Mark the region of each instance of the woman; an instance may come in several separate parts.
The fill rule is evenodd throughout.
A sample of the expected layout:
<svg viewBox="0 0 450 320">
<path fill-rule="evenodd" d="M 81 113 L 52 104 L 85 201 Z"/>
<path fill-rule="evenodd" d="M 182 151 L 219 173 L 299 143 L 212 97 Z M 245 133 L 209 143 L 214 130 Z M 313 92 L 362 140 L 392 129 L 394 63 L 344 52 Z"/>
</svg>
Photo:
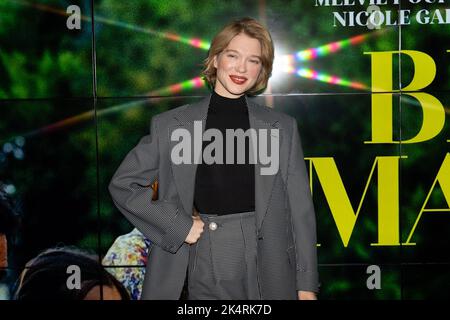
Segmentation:
<svg viewBox="0 0 450 320">
<path fill-rule="evenodd" d="M 112 179 L 109 189 L 116 206 L 153 244 L 148 255 L 147 270 L 142 295 L 142 299 L 179 299 L 187 275 L 188 299 L 315 299 L 318 288 L 315 217 L 296 120 L 289 116 L 254 103 L 245 97 L 262 91 L 266 86 L 272 70 L 274 51 L 270 34 L 260 23 L 248 17 L 229 24 L 214 37 L 205 65 L 204 75 L 214 92 L 201 101 L 165 112 L 152 118 L 150 135 L 145 136 L 125 158 Z M 159 184 L 159 200 L 151 201 L 153 194 L 151 185 L 156 179 Z M 234 144 L 240 137 L 246 139 L 244 144 Z M 198 144 L 199 133 L 203 141 L 201 151 Z"/>
</svg>

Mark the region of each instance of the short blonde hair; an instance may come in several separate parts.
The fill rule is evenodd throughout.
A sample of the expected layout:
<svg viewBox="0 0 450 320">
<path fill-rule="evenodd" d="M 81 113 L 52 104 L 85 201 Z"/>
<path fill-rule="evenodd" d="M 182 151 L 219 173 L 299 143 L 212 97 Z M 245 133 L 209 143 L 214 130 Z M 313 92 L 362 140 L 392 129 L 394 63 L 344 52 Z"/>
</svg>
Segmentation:
<svg viewBox="0 0 450 320">
<path fill-rule="evenodd" d="M 261 58 L 262 68 L 258 78 L 254 86 L 246 92 L 249 94 L 255 94 L 265 89 L 272 72 L 272 69 L 274 57 L 274 48 L 271 36 L 268 30 L 261 24 L 253 18 L 246 17 L 232 22 L 225 26 L 214 38 L 209 49 L 208 56 L 204 61 L 202 74 L 204 78 L 208 83 L 211 88 L 214 88 L 217 76 L 217 70 L 214 66 L 214 57 L 224 51 L 225 49 L 234 37 L 242 33 L 247 35 L 260 41 L 262 57 Z"/>
</svg>

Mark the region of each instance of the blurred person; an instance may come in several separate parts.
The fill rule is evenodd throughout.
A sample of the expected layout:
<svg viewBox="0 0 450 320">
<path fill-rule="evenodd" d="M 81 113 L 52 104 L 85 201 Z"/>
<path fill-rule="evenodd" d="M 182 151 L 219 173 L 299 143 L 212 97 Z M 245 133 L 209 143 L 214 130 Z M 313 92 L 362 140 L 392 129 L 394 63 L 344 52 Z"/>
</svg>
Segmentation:
<svg viewBox="0 0 450 320">
<path fill-rule="evenodd" d="M 6 192 L 6 185 L 0 181 L 0 268 L 6 268 L 9 266 L 8 261 L 8 242 L 13 242 L 18 228 L 20 224 L 20 211 L 18 203 Z"/>
<path fill-rule="evenodd" d="M 17 273 L 15 269 L 17 261 L 12 253 L 17 248 L 18 242 L 18 236 L 21 224 L 21 211 L 22 213 L 20 202 L 7 192 L 9 186 L 0 181 L 0 300 L 5 300 L 10 299 L 10 293 L 12 290 L 12 285 L 17 277 Z"/>
<path fill-rule="evenodd" d="M 18 285 L 14 298 L 17 300 L 129 300 L 128 293 L 121 283 L 105 270 L 95 257 L 75 247 L 60 247 L 45 250 L 27 263 L 18 280 Z M 68 266 L 79 266 L 80 272 L 80 288 L 69 288 L 67 281 L 71 274 L 68 270 Z"/>
<path fill-rule="evenodd" d="M 151 121 L 150 134 L 143 137 L 124 159 L 111 180 L 109 188 L 114 203 L 130 222 L 153 243 L 148 252 L 147 270 L 142 291 L 142 299 L 180 299 L 186 278 L 188 299 L 301 299 L 314 300 L 319 287 L 317 264 L 315 214 L 296 120 L 287 115 L 257 104 L 246 98 L 264 90 L 272 71 L 274 49 L 270 32 L 255 19 L 243 18 L 227 25 L 214 37 L 202 72 L 213 92 L 199 102 L 173 109 L 153 117 Z M 181 154 L 175 140 L 187 132 L 193 138 L 201 130 L 203 141 L 200 157 L 212 146 L 212 135 L 205 139 L 203 134 L 214 132 L 216 144 L 218 132 L 225 136 L 229 129 L 245 131 L 270 131 L 271 152 L 277 165 L 276 170 L 263 174 L 263 163 L 249 161 L 256 155 L 254 139 L 245 145 L 244 163 L 235 160 L 238 155 L 228 148 L 214 150 L 214 161 L 201 161 L 196 157 L 192 162 L 191 143 L 183 153 L 183 161 L 174 160 L 174 155 Z M 159 198 L 153 201 L 154 192 L 151 185 L 156 179 L 159 184 Z M 234 159 L 230 163 L 226 157 L 228 151 Z"/>
<path fill-rule="evenodd" d="M 102 260 L 102 264 L 106 267 L 106 270 L 110 273 L 119 281 L 120 281 L 127 290 L 132 300 L 139 300 L 141 297 L 142 290 L 145 274 L 145 267 L 147 263 L 148 252 L 151 245 L 151 241 L 135 228 L 132 231 L 126 234 L 118 236 L 108 250 L 105 256 Z"/>
</svg>

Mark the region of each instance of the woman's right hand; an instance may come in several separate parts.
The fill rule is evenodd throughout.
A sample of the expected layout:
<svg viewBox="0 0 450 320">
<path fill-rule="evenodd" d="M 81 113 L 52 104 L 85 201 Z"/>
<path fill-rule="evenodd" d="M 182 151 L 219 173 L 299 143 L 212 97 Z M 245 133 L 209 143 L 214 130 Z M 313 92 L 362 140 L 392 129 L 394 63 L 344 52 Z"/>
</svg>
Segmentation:
<svg viewBox="0 0 450 320">
<path fill-rule="evenodd" d="M 198 215 L 199 214 L 195 215 L 195 208 L 194 211 L 194 215 L 192 216 L 193 222 L 193 224 L 188 235 L 185 240 L 185 242 L 189 244 L 193 244 L 197 242 L 203 232 L 204 224 L 204 223 Z"/>
</svg>

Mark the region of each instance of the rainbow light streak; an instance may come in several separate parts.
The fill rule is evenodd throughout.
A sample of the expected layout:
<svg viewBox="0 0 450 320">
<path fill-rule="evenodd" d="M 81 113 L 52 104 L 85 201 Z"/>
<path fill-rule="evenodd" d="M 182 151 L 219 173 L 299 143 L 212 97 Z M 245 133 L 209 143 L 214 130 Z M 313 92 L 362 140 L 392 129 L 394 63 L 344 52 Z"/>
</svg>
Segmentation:
<svg viewBox="0 0 450 320">
<path fill-rule="evenodd" d="M 89 120 L 94 120 L 94 110 L 90 110 L 75 116 L 70 117 L 38 129 L 29 132 L 19 136 L 27 138 L 40 134 L 53 132 Z M 169 94 L 173 94 L 201 87 L 205 85 L 204 81 L 199 77 L 195 77 L 195 78 L 162 88 L 154 90 L 146 94 L 150 96 L 161 96 Z M 97 116 L 103 116 L 133 107 L 141 105 L 143 101 L 151 99 L 149 98 L 143 99 L 113 106 L 97 111 Z"/>
<path fill-rule="evenodd" d="M 147 95 L 155 96 L 162 95 L 176 94 L 182 91 L 194 89 L 203 87 L 205 84 L 201 77 L 195 77 L 195 78 L 188 80 L 172 85 L 168 86 L 149 92 Z"/>
<path fill-rule="evenodd" d="M 291 69 L 290 73 L 296 74 L 296 75 L 304 78 L 311 79 L 331 84 L 336 85 L 349 87 L 362 90 L 368 90 L 368 87 L 364 84 L 343 79 L 333 75 L 331 75 L 307 68 L 301 68 L 297 69 Z"/>
<path fill-rule="evenodd" d="M 331 54 L 353 45 L 353 46 L 362 43 L 370 37 L 379 35 L 390 29 L 382 29 L 374 32 L 359 35 L 346 39 L 326 44 L 315 48 L 311 48 L 297 52 L 297 53 L 290 55 L 294 59 L 301 62 L 311 60 Z"/>
<path fill-rule="evenodd" d="M 131 30 L 149 34 L 163 38 L 173 41 L 182 43 L 193 47 L 198 48 L 205 50 L 209 50 L 210 46 L 209 42 L 202 40 L 198 38 L 193 38 L 183 37 L 177 34 L 167 32 L 163 32 L 157 31 L 147 28 L 145 28 L 126 23 L 113 20 L 98 16 L 96 16 L 95 21 L 101 22 L 107 24 L 116 26 Z"/>
<path fill-rule="evenodd" d="M 99 22 L 143 33 L 149 34 L 163 38 L 173 41 L 182 43 L 193 47 L 198 48 L 205 50 L 209 50 L 210 43 L 201 39 L 197 38 L 190 38 L 181 36 L 177 34 L 166 32 L 162 32 L 118 21 L 117 21 L 99 16 L 95 16 L 95 22 Z M 52 7 L 47 5 L 41 4 L 31 3 L 27 1 L 21 0 L 9 0 L 9 1 L 23 5 L 29 6 L 44 11 L 53 13 L 64 16 L 68 16 L 69 15 L 65 10 Z M 92 21 L 91 17 L 83 15 L 81 15 L 80 18 L 85 21 Z"/>
</svg>

